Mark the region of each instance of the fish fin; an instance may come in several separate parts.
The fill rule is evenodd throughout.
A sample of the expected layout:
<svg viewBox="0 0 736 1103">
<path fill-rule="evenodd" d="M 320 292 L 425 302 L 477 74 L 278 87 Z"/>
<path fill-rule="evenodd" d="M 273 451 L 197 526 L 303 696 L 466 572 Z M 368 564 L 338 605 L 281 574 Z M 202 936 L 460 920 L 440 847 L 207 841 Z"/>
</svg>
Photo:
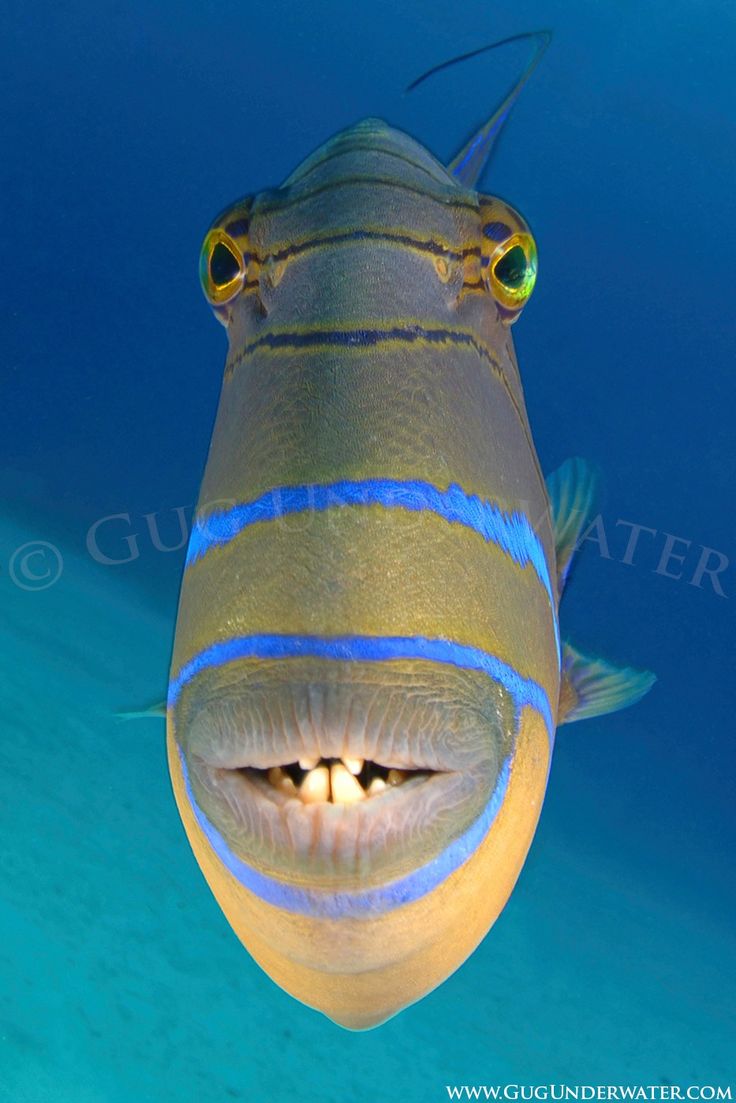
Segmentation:
<svg viewBox="0 0 736 1103">
<path fill-rule="evenodd" d="M 549 475 L 546 481 L 552 515 L 556 554 L 558 594 L 562 594 L 581 533 L 589 521 L 595 509 L 600 481 L 598 468 L 582 458 L 576 457 L 567 460 L 557 469 Z"/>
<path fill-rule="evenodd" d="M 166 700 L 155 703 L 143 709 L 135 710 L 119 711 L 114 714 L 117 719 L 125 721 L 148 718 L 165 718 L 167 709 Z"/>
<path fill-rule="evenodd" d="M 499 47 L 521 41 L 530 41 L 536 43 L 534 53 L 525 70 L 493 114 L 475 133 L 448 165 L 448 170 L 465 186 L 474 188 L 484 168 L 497 138 L 522 89 L 536 68 L 551 40 L 551 31 L 544 30 L 516 35 L 479 48 L 434 66 L 409 85 L 405 91 L 409 92 L 439 71 Z"/>
<path fill-rule="evenodd" d="M 628 667 L 617 667 L 602 659 L 584 655 L 566 642 L 563 647 L 561 670 L 561 681 L 558 711 L 558 725 L 613 712 L 636 703 L 647 693 L 657 679 L 651 672 L 638 671 Z"/>
</svg>

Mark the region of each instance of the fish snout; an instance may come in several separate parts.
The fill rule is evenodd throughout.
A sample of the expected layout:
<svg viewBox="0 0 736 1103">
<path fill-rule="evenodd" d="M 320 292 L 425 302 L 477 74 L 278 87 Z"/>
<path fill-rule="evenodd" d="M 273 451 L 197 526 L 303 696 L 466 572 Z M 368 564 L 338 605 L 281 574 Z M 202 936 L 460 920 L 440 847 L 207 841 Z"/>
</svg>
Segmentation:
<svg viewBox="0 0 736 1103">
<path fill-rule="evenodd" d="M 480 675 L 421 662 L 343 663 L 297 658 L 276 662 L 243 662 L 202 672 L 184 690 L 174 712 L 174 731 L 194 806 L 239 863 L 283 885 L 329 893 L 363 891 L 407 877 L 434 860 L 479 819 L 496 788 L 509 752 L 514 710 L 502 689 Z"/>
<path fill-rule="evenodd" d="M 465 734 L 467 757 L 455 772 L 476 775 L 479 792 L 492 790 L 491 798 L 471 828 L 458 836 L 460 803 L 448 808 L 453 828 L 439 833 L 454 840 L 437 855 L 405 877 L 367 888 L 368 877 L 354 893 L 344 889 L 351 876 L 340 882 L 331 863 L 330 890 L 312 891 L 312 884 L 325 881 L 324 863 L 305 863 L 305 878 L 250 877 L 230 861 L 212 821 L 226 822 L 216 803 L 208 809 L 212 822 L 198 812 L 191 796 L 206 789 L 207 781 L 186 782 L 187 760 L 194 762 L 194 751 L 185 753 L 175 737 L 173 713 L 168 716 L 168 755 L 176 799 L 194 853 L 211 888 L 238 938 L 269 976 L 294 997 L 351 1030 L 363 1030 L 378 1025 L 437 986 L 465 960 L 492 925 L 508 899 L 533 836 L 543 798 L 549 764 L 549 739 L 543 718 L 528 706 L 518 716 L 512 757 L 506 757 L 494 783 L 494 755 L 475 761 L 477 732 L 470 733 L 470 706 L 464 698 L 464 688 L 456 684 L 456 727 L 446 703 L 444 730 L 453 732 L 447 743 L 462 747 Z M 358 802 L 325 801 L 322 808 L 345 811 L 344 828 L 361 849 L 363 821 L 351 817 L 362 808 L 385 809 L 388 835 L 397 836 L 388 796 L 400 794 L 404 784 Z M 423 831 L 418 784 L 412 798 L 417 814 L 404 820 L 408 832 L 399 833 L 399 846 L 416 861 L 411 830 Z M 459 842 L 465 846 L 452 866 L 442 860 Z M 376 710 L 374 696 L 374 715 L 393 715 L 385 702 Z M 371 706 L 353 690 L 348 699 Z M 441 822 L 445 807 L 440 803 L 433 811 Z M 364 715 L 366 731 L 373 731 L 369 713 Z M 489 717 L 483 712 L 475 724 L 488 723 Z M 414 687 L 421 683 L 418 670 L 413 672 Z M 314 852 L 325 844 L 315 835 Z M 495 720 L 500 726 L 505 718 L 501 709 Z M 274 884 L 286 890 L 273 895 Z M 289 797 L 298 812 L 297 797 Z"/>
</svg>

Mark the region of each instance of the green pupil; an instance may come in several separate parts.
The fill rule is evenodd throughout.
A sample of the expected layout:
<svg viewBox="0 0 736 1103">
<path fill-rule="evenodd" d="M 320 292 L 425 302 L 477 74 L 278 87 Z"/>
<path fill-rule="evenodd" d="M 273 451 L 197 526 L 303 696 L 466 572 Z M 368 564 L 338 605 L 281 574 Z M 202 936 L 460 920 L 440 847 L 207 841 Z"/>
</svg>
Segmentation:
<svg viewBox="0 0 736 1103">
<path fill-rule="evenodd" d="M 240 265 L 238 260 L 228 248 L 219 241 L 215 246 L 210 257 L 209 268 L 211 279 L 216 288 L 223 287 L 236 278 L 240 271 Z"/>
<path fill-rule="evenodd" d="M 527 270 L 527 261 L 525 253 L 521 246 L 516 244 L 494 265 L 494 273 L 499 282 L 508 288 L 515 290 L 521 287 L 525 281 Z"/>
</svg>

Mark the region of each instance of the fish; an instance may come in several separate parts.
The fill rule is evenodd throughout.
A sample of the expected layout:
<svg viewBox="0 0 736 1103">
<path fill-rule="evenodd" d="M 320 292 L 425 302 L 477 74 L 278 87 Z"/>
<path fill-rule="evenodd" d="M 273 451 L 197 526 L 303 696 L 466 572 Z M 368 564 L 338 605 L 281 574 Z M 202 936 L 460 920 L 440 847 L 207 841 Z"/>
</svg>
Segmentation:
<svg viewBox="0 0 736 1103">
<path fill-rule="evenodd" d="M 333 137 L 303 161 L 282 185 L 237 200 L 213 221 L 201 246 L 200 275 L 205 297 L 229 338 L 224 377 L 182 579 L 166 709 L 168 761 L 176 803 L 193 853 L 228 922 L 251 956 L 283 990 L 349 1030 L 374 1028 L 436 988 L 468 958 L 502 912 L 523 866 L 542 809 L 557 725 L 631 705 L 651 687 L 653 675 L 586 656 L 560 638 L 559 602 L 575 549 L 595 501 L 597 471 L 582 459 L 569 460 L 545 482 L 533 442 L 511 332 L 537 280 L 537 249 L 528 223 L 512 205 L 475 187 L 513 102 L 547 46 L 548 34 L 536 33 L 531 64 L 488 120 L 446 166 L 414 138 L 378 119 L 367 118 Z"/>
</svg>

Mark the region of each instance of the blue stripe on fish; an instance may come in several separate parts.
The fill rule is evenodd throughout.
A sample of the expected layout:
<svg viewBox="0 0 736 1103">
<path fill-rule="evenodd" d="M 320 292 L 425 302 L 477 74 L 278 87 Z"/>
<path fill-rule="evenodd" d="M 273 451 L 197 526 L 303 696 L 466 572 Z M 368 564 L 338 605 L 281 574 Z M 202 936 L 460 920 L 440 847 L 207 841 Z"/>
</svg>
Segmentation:
<svg viewBox="0 0 736 1103">
<path fill-rule="evenodd" d="M 188 798 L 198 824 L 221 861 L 242 885 L 268 903 L 294 913 L 336 918 L 377 915 L 418 899 L 434 889 L 472 855 L 488 833 L 502 804 L 509 782 L 511 759 L 507 758 L 503 763 L 491 798 L 481 814 L 462 835 L 428 863 L 404 877 L 384 885 L 361 891 L 328 891 L 310 890 L 291 885 L 264 874 L 250 866 L 234 854 L 222 836 L 198 807 L 191 788 L 184 755 L 179 747 L 179 757 Z"/>
<path fill-rule="evenodd" d="M 404 659 L 437 662 L 485 673 L 504 687 L 513 699 L 518 717 L 523 706 L 531 706 L 543 717 L 551 740 L 554 734 L 555 725 L 549 700 L 543 687 L 531 679 L 525 678 L 512 667 L 497 657 L 478 648 L 442 639 L 393 636 L 380 637 L 362 636 L 321 637 L 301 635 L 255 634 L 220 641 L 203 650 L 186 663 L 169 685 L 168 708 L 174 706 L 184 686 L 198 674 L 207 669 L 238 660 L 254 658 L 270 659 L 310 657 L 339 661 L 386 661 Z"/>
<path fill-rule="evenodd" d="M 444 491 L 429 483 L 417 480 L 368 479 L 360 481 L 344 480 L 325 485 L 315 484 L 274 488 L 251 502 L 240 504 L 195 521 L 187 554 L 187 567 L 195 562 L 213 547 L 227 544 L 251 524 L 271 521 L 280 517 L 309 511 L 322 512 L 332 508 L 377 505 L 417 512 L 432 512 L 446 520 L 472 529 L 512 558 L 522 568 L 531 563 L 549 596 L 556 627 L 555 598 L 543 546 L 526 516 L 519 512 L 507 513 L 494 503 L 466 493 L 458 484 L 452 484 Z"/>
</svg>

